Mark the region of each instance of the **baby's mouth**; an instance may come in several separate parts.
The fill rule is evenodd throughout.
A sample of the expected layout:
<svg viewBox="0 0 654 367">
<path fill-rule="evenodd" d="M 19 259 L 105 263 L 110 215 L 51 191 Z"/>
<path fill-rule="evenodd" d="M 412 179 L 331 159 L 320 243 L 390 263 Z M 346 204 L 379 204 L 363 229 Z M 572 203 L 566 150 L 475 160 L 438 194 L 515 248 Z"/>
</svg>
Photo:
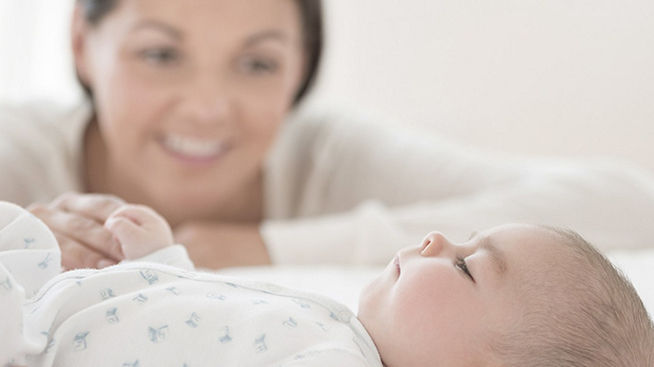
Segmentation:
<svg viewBox="0 0 654 367">
<path fill-rule="evenodd" d="M 399 276 L 401 272 L 400 262 L 399 260 L 399 256 L 396 255 L 394 259 L 393 260 L 393 265 L 395 269 L 396 274 Z"/>
</svg>

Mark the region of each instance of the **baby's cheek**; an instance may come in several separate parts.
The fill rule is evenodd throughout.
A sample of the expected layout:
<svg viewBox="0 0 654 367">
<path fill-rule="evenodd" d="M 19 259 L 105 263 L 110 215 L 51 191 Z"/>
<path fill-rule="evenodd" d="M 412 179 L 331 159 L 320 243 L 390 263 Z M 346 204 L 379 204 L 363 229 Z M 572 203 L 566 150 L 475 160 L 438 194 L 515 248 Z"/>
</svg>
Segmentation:
<svg viewBox="0 0 654 367">
<path fill-rule="evenodd" d="M 426 324 L 432 325 L 438 323 L 441 315 L 449 315 L 453 318 L 459 310 L 457 291 L 450 284 L 457 280 L 448 280 L 446 275 L 437 273 L 430 273 L 429 269 L 416 269 L 417 271 L 406 270 L 400 278 L 393 293 L 393 310 L 395 318 L 402 320 L 403 324 L 412 329 L 421 329 Z"/>
<path fill-rule="evenodd" d="M 394 296 L 394 301 L 392 305 L 394 317 L 402 321 L 403 324 L 413 326 L 414 325 L 418 325 L 426 321 L 424 317 L 428 317 L 433 312 L 435 304 L 434 300 L 419 289 L 413 289 L 413 287 L 405 287 L 407 288 L 398 287 L 398 288 Z"/>
</svg>

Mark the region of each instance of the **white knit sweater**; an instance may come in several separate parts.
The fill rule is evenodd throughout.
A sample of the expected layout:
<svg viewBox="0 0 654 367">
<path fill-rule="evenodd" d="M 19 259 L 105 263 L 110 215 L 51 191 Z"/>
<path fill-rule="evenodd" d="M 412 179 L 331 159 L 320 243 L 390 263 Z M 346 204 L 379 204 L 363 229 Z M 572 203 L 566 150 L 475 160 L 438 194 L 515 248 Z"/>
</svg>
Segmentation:
<svg viewBox="0 0 654 367">
<path fill-rule="evenodd" d="M 261 227 L 261 233 L 274 262 L 280 264 L 336 263 L 345 264 L 378 264 L 387 262 L 398 248 L 419 242 L 428 231 L 439 230 L 455 241 L 465 240 L 471 232 L 508 222 L 520 222 L 562 226 L 576 230 L 601 249 L 654 247 L 654 178 L 638 168 L 614 161 L 573 162 L 549 159 L 528 159 L 495 155 L 456 145 L 435 136 L 410 131 L 391 124 L 376 123 L 368 118 L 347 114 L 320 114 L 313 112 L 295 116 L 287 122 L 268 158 L 265 175 L 265 220 Z M 86 103 L 70 111 L 45 104 L 29 106 L 0 108 L 0 199 L 24 205 L 39 201 L 46 202 L 66 191 L 82 191 L 81 165 L 82 135 L 91 113 Z"/>
</svg>

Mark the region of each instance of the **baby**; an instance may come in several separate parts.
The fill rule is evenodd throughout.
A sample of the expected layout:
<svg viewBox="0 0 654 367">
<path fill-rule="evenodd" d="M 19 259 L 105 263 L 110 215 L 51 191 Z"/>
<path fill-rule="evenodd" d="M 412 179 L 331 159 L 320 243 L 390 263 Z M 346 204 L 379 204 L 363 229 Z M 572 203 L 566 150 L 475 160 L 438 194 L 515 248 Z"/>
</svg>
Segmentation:
<svg viewBox="0 0 654 367">
<path fill-rule="evenodd" d="M 248 282 L 220 275 L 195 272 L 182 245 L 174 245 L 171 231 L 165 220 L 147 207 L 127 205 L 114 213 L 104 224 L 114 235 L 128 261 L 102 270 L 85 269 L 60 273 L 60 253 L 52 233 L 37 218 L 15 205 L 0 202 L 0 339 L 0 366 L 254 366 L 385 366 L 389 367 L 460 366 L 548 366 L 639 367 L 654 366 L 654 343 L 652 323 L 634 289 L 605 258 L 574 233 L 545 227 L 510 225 L 494 228 L 456 246 L 439 233 L 429 233 L 421 245 L 401 250 L 376 280 L 362 290 L 358 318 L 344 307 L 324 297 L 267 284 Z"/>
</svg>

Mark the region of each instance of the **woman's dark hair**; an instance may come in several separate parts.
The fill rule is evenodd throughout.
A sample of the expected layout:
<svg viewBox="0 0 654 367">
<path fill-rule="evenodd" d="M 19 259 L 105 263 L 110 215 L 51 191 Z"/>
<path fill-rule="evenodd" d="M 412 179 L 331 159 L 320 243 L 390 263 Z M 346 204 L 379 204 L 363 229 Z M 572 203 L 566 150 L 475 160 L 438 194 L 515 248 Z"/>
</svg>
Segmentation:
<svg viewBox="0 0 654 367">
<path fill-rule="evenodd" d="M 304 79 L 297 92 L 294 100 L 294 104 L 298 104 L 310 89 L 316 78 L 322 53 L 323 41 L 323 23 L 322 0 L 294 0 L 298 5 L 302 19 L 304 38 L 304 46 L 307 57 L 306 73 Z M 96 25 L 109 13 L 115 8 L 120 0 L 77 0 L 80 5 L 85 19 L 91 24 Z M 80 81 L 81 85 L 88 95 L 92 95 L 89 87 Z"/>
</svg>

